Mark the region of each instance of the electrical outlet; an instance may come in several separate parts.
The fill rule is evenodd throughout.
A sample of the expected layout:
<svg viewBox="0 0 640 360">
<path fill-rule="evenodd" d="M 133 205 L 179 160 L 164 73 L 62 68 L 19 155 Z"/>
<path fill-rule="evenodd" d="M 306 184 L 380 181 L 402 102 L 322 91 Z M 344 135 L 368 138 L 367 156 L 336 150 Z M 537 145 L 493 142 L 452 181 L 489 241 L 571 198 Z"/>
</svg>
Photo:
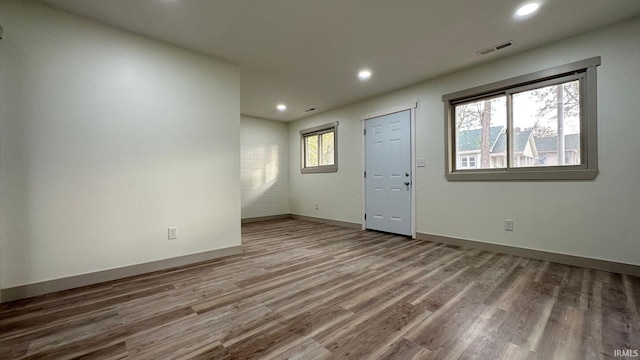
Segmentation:
<svg viewBox="0 0 640 360">
<path fill-rule="evenodd" d="M 511 219 L 505 219 L 504 222 L 504 227 L 505 231 L 514 231 L 514 221 Z"/>
<path fill-rule="evenodd" d="M 173 240 L 177 239 L 177 227 L 169 227 L 168 230 L 168 238 L 169 240 Z"/>
<path fill-rule="evenodd" d="M 416 161 L 416 166 L 419 167 L 426 167 L 426 159 L 424 158 L 417 158 Z"/>
<path fill-rule="evenodd" d="M 314 206 L 315 210 L 318 210 L 319 208 L 319 203 L 315 203 Z"/>
</svg>

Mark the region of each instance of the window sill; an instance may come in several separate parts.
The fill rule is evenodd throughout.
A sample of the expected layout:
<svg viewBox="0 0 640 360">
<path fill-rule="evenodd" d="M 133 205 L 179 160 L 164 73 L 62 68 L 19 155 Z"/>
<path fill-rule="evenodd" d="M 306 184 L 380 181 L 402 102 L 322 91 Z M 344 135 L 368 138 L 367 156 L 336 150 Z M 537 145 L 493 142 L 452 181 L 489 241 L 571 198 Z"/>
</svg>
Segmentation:
<svg viewBox="0 0 640 360">
<path fill-rule="evenodd" d="M 571 181 L 580 180 L 592 180 L 596 178 L 598 174 L 598 170 L 590 169 L 565 169 L 559 170 L 555 169 L 539 170 L 541 169 L 522 168 L 524 169 L 512 170 L 474 170 L 464 171 L 464 170 L 448 173 L 445 176 L 448 181 L 542 181 L 546 180 L 551 181 L 558 181 L 567 180 Z"/>
<path fill-rule="evenodd" d="M 334 173 L 338 171 L 338 166 L 336 165 L 329 165 L 327 166 L 321 166 L 313 167 L 301 168 L 301 173 L 303 174 L 316 173 Z"/>
</svg>

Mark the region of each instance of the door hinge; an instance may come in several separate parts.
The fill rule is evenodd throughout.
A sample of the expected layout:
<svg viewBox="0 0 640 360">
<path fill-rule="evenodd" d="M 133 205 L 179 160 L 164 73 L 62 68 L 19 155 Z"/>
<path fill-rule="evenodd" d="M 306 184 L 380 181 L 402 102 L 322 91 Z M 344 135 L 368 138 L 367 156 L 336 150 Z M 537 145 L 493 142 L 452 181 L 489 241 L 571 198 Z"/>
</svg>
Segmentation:
<svg viewBox="0 0 640 360">
<path fill-rule="evenodd" d="M 365 221 L 366 220 L 366 216 L 367 217 L 365 212 L 364 217 Z"/>
<path fill-rule="evenodd" d="M 364 135 L 366 136 L 366 129 L 362 130 L 364 131 Z"/>
<path fill-rule="evenodd" d="M 364 173 L 364 178 L 366 178 L 366 170 Z"/>
</svg>

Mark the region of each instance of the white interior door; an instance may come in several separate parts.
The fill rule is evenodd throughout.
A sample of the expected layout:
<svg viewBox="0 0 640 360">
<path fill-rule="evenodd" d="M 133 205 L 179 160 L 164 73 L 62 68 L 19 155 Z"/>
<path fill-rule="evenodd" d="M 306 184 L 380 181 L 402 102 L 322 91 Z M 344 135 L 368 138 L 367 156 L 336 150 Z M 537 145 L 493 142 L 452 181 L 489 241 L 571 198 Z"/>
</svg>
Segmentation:
<svg viewBox="0 0 640 360">
<path fill-rule="evenodd" d="M 411 110 L 407 110 L 366 120 L 365 125 L 365 223 L 367 229 L 376 230 L 412 236 L 412 187 L 411 144 Z"/>
</svg>

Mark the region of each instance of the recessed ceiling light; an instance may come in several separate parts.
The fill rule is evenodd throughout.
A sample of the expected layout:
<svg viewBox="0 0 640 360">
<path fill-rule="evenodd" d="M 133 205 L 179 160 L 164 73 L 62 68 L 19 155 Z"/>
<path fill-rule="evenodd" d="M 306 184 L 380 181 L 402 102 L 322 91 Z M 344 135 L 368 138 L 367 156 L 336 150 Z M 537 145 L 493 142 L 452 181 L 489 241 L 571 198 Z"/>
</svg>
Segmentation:
<svg viewBox="0 0 640 360">
<path fill-rule="evenodd" d="M 285 111 L 287 109 L 286 105 L 282 104 L 278 104 L 277 107 L 278 110 L 281 111 Z"/>
<path fill-rule="evenodd" d="M 516 14 L 517 17 L 524 17 L 530 15 L 534 13 L 538 10 L 540 5 L 537 3 L 527 3 L 518 8 L 515 14 Z"/>
<path fill-rule="evenodd" d="M 371 76 L 372 74 L 370 70 L 364 69 L 358 73 L 358 78 L 361 80 L 368 80 Z"/>
</svg>

